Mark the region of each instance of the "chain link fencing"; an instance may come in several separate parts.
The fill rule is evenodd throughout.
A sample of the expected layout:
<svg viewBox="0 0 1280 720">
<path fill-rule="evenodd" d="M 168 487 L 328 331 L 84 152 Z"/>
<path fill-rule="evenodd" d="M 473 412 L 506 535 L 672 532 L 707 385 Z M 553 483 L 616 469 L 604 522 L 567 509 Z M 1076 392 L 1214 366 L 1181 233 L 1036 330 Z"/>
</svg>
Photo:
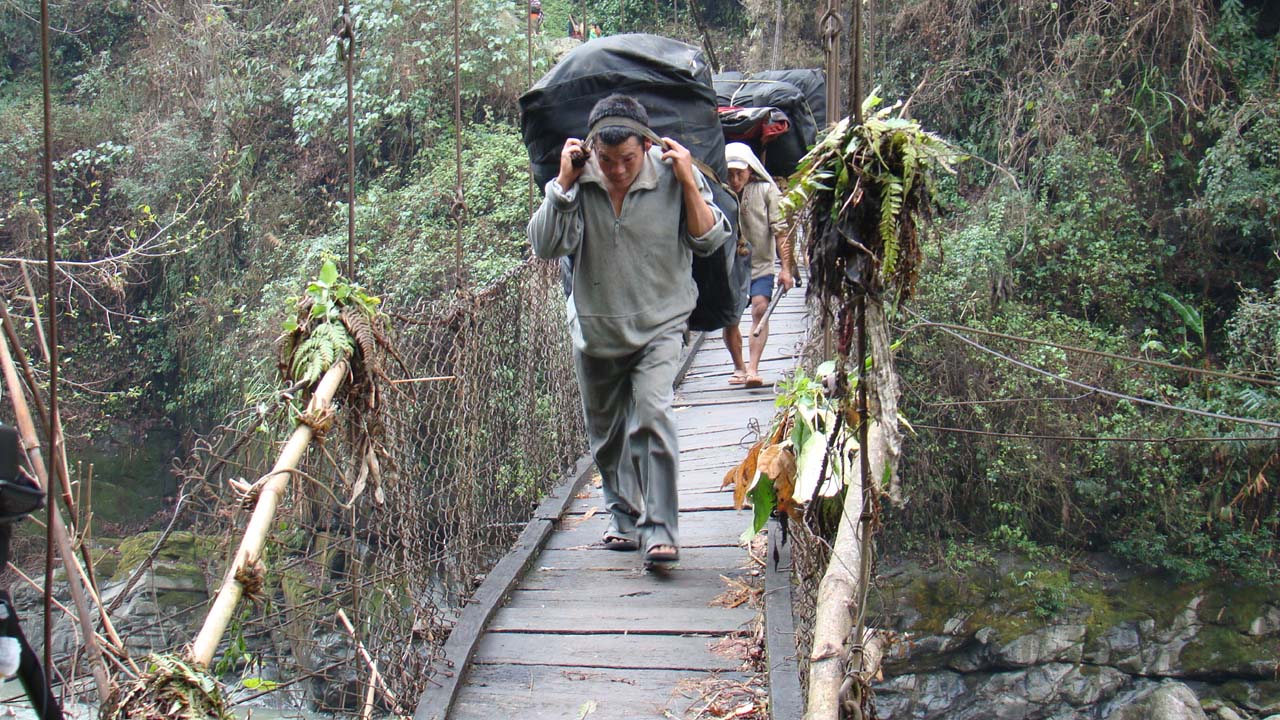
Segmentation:
<svg viewBox="0 0 1280 720">
<path fill-rule="evenodd" d="M 212 668 L 230 690 L 232 703 L 349 714 L 361 710 L 370 692 L 379 711 L 411 715 L 420 694 L 431 687 L 451 625 L 486 573 L 511 546 L 539 503 L 585 450 L 585 432 L 564 317 L 564 300 L 556 264 L 533 260 L 520 265 L 482 292 L 385 311 L 393 320 L 398 358 L 382 362 L 388 377 L 375 393 L 338 392 L 334 425 L 312 442 L 278 511 L 263 558 L 266 569 L 260 587 L 249 587 Z M 250 508 L 233 486 L 265 475 L 301 408 L 287 394 L 241 411 L 199 442 L 179 473 L 183 485 L 174 524 L 189 527 L 209 555 L 204 571 L 208 586 L 215 589 L 237 548 Z M 379 473 L 363 471 L 356 447 L 373 437 Z M 150 649 L 177 651 L 189 638 L 166 637 L 149 638 Z M 136 641 L 144 626 L 125 622 L 120 633 Z M 370 683 L 374 662 L 383 682 Z M 350 619 L 354 633 L 345 628 L 338 611 Z"/>
</svg>

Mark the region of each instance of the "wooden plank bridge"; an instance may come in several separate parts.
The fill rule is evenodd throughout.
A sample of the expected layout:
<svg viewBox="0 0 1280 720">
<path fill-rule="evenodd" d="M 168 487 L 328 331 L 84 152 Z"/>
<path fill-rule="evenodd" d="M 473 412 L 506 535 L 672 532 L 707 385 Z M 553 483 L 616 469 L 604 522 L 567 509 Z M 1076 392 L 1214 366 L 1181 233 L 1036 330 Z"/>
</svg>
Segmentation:
<svg viewBox="0 0 1280 720">
<path fill-rule="evenodd" d="M 420 700 L 414 720 L 571 719 L 683 718 L 702 694 L 696 689 L 710 678 L 743 679 L 745 641 L 760 613 L 756 608 L 721 601 L 737 578 L 766 572 L 738 542 L 750 521 L 749 511 L 733 511 L 732 489 L 719 489 L 726 470 L 742 460 L 758 429 L 766 430 L 774 414 L 773 382 L 791 369 L 808 327 L 802 290 L 794 290 L 781 300 L 770 322 L 771 332 L 760 367 L 766 386 L 753 390 L 727 384 L 733 368 L 718 333 L 708 333 L 690 346 L 675 397 L 681 449 L 680 506 L 681 563 L 669 570 L 645 572 L 640 553 L 609 551 L 599 542 L 609 520 L 589 460 L 581 459 L 571 479 L 541 505 L 514 548 L 488 576 L 456 626 L 444 651 L 451 668 L 439 687 L 430 687 Z M 788 681 L 794 677 L 794 642 L 787 637 L 769 664 Z M 788 593 L 785 617 L 769 625 L 790 628 Z M 741 323 L 744 340 L 750 333 L 750 313 Z M 798 694 L 798 683 L 786 683 L 788 694 Z"/>
</svg>

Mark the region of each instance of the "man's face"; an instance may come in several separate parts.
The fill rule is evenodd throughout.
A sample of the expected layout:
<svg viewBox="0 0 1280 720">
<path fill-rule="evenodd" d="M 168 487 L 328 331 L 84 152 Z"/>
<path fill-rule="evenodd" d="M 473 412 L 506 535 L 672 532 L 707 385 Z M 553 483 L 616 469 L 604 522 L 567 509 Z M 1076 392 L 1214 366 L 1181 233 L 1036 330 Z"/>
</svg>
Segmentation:
<svg viewBox="0 0 1280 720">
<path fill-rule="evenodd" d="M 748 182 L 750 175 L 750 170 L 747 168 L 729 168 L 729 185 L 735 193 L 740 193 Z"/>
<path fill-rule="evenodd" d="M 619 191 L 627 191 L 638 175 L 643 165 L 643 160 L 651 144 L 648 140 L 642 141 L 635 136 L 631 136 L 617 146 L 600 143 L 596 150 L 600 169 L 610 190 Z"/>
</svg>

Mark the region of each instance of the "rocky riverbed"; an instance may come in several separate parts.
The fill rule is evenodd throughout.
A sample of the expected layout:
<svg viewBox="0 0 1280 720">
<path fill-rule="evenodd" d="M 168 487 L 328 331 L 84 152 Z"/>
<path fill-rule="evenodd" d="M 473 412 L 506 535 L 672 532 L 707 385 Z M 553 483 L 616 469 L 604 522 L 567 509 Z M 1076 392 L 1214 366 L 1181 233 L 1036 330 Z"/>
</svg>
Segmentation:
<svg viewBox="0 0 1280 720">
<path fill-rule="evenodd" d="M 886 658 L 883 681 L 875 687 L 877 711 L 883 720 L 987 720 L 1280 720 L 1280 595 L 1275 587 L 1214 580 L 1185 584 L 1099 556 L 1070 562 L 988 555 L 983 561 L 930 567 L 902 557 L 883 562 L 871 603 L 871 623 L 895 633 L 898 640 Z"/>
</svg>

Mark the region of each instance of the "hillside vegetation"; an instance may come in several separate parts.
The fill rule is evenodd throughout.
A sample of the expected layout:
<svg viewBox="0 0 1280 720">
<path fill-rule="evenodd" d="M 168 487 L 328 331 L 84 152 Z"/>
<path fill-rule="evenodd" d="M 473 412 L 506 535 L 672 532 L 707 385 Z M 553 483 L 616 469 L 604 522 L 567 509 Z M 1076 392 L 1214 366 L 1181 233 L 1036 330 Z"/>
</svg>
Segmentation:
<svg viewBox="0 0 1280 720">
<path fill-rule="evenodd" d="M 904 451 L 903 483 L 910 500 L 888 524 L 900 541 L 968 554 L 975 540 L 1026 549 L 1109 549 L 1198 578 L 1223 569 L 1259 577 L 1275 577 L 1280 525 L 1274 482 L 1280 463 L 1277 429 L 1223 420 L 1213 415 L 1280 419 L 1277 387 L 967 332 L 985 351 L 920 322 L 931 321 L 1247 377 L 1280 380 L 1280 10 L 1261 0 L 1030 0 L 909 0 L 868 3 L 870 86 L 984 162 L 973 161 L 945 191 L 945 211 L 928 226 L 928 267 L 917 299 L 894 320 L 904 332 L 905 416 L 918 430 Z M 200 430 L 274 387 L 272 346 L 298 287 L 327 258 L 346 259 L 346 80 L 335 34 L 339 2 L 155 2 L 60 3 L 53 8 L 55 160 L 59 258 L 85 263 L 66 269 L 63 346 L 70 432 L 83 438 L 123 425 L 169 424 Z M 547 68 L 577 1 L 543 0 L 546 21 L 531 53 L 526 45 L 523 1 L 469 0 L 460 19 L 462 207 L 456 203 L 452 1 L 369 0 L 356 6 L 355 134 L 359 281 L 392 308 L 448 302 L 462 286 L 480 288 L 524 258 L 529 187 L 515 99 Z M 15 311 L 31 316 L 21 259 L 43 257 L 38 26 L 21 3 L 0 4 L 0 157 L 0 284 Z M 776 54 L 785 66 L 820 66 L 817 2 L 705 0 L 695 4 L 724 68 L 761 69 Z M 600 0 L 586 3 L 607 31 L 654 31 L 702 43 L 685 1 Z M 1203 413 L 1163 410 L 1034 374 L 992 351 L 1090 386 Z M 462 239 L 463 267 L 454 266 L 455 232 Z M 43 283 L 38 265 L 27 273 L 38 295 Z"/>
</svg>

